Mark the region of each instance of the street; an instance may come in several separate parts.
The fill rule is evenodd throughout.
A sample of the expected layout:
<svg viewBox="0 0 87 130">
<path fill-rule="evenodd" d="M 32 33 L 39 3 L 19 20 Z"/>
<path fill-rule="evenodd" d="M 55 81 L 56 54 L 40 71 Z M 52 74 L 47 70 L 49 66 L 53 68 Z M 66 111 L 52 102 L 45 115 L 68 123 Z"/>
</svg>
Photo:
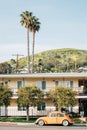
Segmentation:
<svg viewBox="0 0 87 130">
<path fill-rule="evenodd" d="M 87 126 L 69 126 L 67 127 L 54 125 L 50 126 L 52 125 L 46 126 L 38 126 L 34 125 L 24 126 L 20 125 L 22 126 L 0 126 L 0 130 L 3 130 L 1 129 L 6 130 L 16 130 L 14 129 L 19 130 L 21 129 L 22 130 L 87 130 Z"/>
</svg>

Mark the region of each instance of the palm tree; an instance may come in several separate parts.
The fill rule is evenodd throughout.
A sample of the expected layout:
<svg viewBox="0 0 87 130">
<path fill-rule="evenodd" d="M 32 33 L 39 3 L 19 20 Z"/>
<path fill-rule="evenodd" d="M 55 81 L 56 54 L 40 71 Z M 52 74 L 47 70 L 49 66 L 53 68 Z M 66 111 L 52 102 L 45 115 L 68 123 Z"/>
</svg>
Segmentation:
<svg viewBox="0 0 87 130">
<path fill-rule="evenodd" d="M 28 73 L 30 73 L 30 53 L 29 40 L 29 34 L 31 23 L 32 16 L 32 12 L 27 11 L 23 12 L 20 16 L 21 16 L 21 21 L 20 22 L 23 27 L 24 25 L 27 30 L 27 61 Z"/>
<path fill-rule="evenodd" d="M 30 29 L 33 35 L 32 38 L 33 36 L 32 47 L 32 70 L 31 70 L 33 74 L 34 70 L 34 52 L 35 40 L 35 36 L 36 32 L 38 32 L 40 28 L 40 24 L 39 19 L 34 16 L 33 16 L 31 21 L 32 23 L 32 24 L 30 28 Z"/>
</svg>

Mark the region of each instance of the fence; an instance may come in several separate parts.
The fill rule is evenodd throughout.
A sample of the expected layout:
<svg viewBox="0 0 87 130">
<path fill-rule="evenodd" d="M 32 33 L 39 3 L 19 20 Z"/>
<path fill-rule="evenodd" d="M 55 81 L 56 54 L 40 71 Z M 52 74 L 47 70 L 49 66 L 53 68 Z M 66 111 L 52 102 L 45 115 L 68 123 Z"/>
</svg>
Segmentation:
<svg viewBox="0 0 87 130">
<path fill-rule="evenodd" d="M 43 116 L 48 115 L 48 113 L 55 110 L 55 107 L 47 107 L 46 110 L 42 110 L 38 111 L 36 107 L 35 108 L 31 107 L 29 109 L 29 116 L 33 117 L 36 116 Z M 26 110 L 18 110 L 18 107 L 8 107 L 7 110 L 8 111 L 7 114 L 9 116 L 26 116 Z M 5 107 L 0 107 L 0 116 L 5 116 Z"/>
</svg>

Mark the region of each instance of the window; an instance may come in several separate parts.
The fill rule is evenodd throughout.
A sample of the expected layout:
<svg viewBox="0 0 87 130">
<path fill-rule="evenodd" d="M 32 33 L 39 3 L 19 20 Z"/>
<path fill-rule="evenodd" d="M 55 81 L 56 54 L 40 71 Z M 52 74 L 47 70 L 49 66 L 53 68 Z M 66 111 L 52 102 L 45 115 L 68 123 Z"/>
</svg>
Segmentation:
<svg viewBox="0 0 87 130">
<path fill-rule="evenodd" d="M 21 86 L 22 88 L 22 81 L 18 81 L 17 84 L 18 90 Z"/>
<path fill-rule="evenodd" d="M 55 86 L 58 86 L 58 81 L 55 81 Z"/>
<path fill-rule="evenodd" d="M 25 81 L 17 81 L 17 88 L 19 89 L 21 87 L 25 86 Z"/>
<path fill-rule="evenodd" d="M 46 105 L 43 101 L 42 106 L 42 110 L 45 110 L 46 106 L 44 105 Z"/>
<path fill-rule="evenodd" d="M 56 116 L 60 117 L 64 117 L 64 115 L 63 114 L 59 114 Z"/>
<path fill-rule="evenodd" d="M 70 81 L 70 87 L 73 87 L 73 81 Z"/>
<path fill-rule="evenodd" d="M 62 86 L 69 87 L 73 87 L 73 81 L 55 81 L 55 86 Z"/>
<path fill-rule="evenodd" d="M 64 81 L 59 81 L 58 86 L 64 86 Z"/>
<path fill-rule="evenodd" d="M 43 104 L 38 105 L 37 109 L 38 111 L 45 110 L 46 106 L 45 102 L 41 103 Z"/>
<path fill-rule="evenodd" d="M 37 87 L 41 89 L 41 90 L 45 90 L 46 88 L 46 81 L 38 81 L 37 83 Z"/>
<path fill-rule="evenodd" d="M 57 117 L 57 113 L 53 113 L 52 112 L 51 117 Z"/>
<path fill-rule="evenodd" d="M 70 87 L 70 81 L 65 81 L 65 84 L 64 84 L 66 87 Z"/>
<path fill-rule="evenodd" d="M 46 81 L 42 81 L 42 90 L 46 89 Z"/>
</svg>

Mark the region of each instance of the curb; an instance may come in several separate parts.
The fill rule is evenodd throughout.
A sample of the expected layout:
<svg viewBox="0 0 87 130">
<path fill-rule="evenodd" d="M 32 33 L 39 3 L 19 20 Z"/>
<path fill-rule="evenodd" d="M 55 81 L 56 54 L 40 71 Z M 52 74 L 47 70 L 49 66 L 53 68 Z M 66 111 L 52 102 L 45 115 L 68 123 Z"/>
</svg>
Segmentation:
<svg viewBox="0 0 87 130">
<path fill-rule="evenodd" d="M 0 122 L 0 126 L 26 126 L 35 125 L 35 123 L 27 123 L 15 122 Z M 86 126 L 87 128 L 87 124 L 74 124 L 71 126 Z"/>
<path fill-rule="evenodd" d="M 34 125 L 34 123 L 27 123 L 15 122 L 0 122 L 0 126 L 14 126 L 23 125 L 21 126 L 25 125 L 23 126 L 27 125 L 26 126 L 30 125 Z"/>
</svg>

